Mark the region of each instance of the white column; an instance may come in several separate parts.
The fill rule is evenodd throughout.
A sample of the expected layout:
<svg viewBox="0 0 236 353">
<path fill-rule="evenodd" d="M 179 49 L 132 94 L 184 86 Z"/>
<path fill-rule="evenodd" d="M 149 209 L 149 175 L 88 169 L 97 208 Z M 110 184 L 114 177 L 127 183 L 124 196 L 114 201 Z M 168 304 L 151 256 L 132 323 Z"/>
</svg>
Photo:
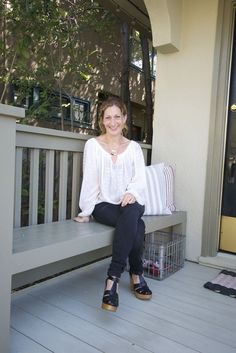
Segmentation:
<svg viewBox="0 0 236 353">
<path fill-rule="evenodd" d="M 0 164 L 1 168 L 0 175 L 0 275 L 1 289 L 0 312 L 0 352 L 9 353 L 9 337 L 10 315 L 11 283 L 11 265 L 12 245 L 13 223 L 14 182 L 15 168 L 15 146 L 16 124 L 16 119 L 24 118 L 24 109 L 0 104 Z"/>
</svg>

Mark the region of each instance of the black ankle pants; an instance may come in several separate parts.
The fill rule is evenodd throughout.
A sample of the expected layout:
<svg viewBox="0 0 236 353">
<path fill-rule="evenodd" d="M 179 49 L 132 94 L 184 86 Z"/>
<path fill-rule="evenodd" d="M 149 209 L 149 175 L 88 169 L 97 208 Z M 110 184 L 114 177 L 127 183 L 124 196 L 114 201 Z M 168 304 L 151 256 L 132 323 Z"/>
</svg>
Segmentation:
<svg viewBox="0 0 236 353">
<path fill-rule="evenodd" d="M 115 231 L 112 250 L 112 259 L 107 274 L 110 276 L 120 277 L 125 268 L 127 259 L 129 259 L 130 272 L 139 275 L 143 273 L 142 256 L 143 252 L 145 228 L 144 222 L 141 218 L 144 212 L 144 207 L 138 203 L 129 204 L 123 207 L 105 202 L 103 202 L 96 205 L 93 214 L 94 218 L 100 223 L 115 227 Z"/>
</svg>

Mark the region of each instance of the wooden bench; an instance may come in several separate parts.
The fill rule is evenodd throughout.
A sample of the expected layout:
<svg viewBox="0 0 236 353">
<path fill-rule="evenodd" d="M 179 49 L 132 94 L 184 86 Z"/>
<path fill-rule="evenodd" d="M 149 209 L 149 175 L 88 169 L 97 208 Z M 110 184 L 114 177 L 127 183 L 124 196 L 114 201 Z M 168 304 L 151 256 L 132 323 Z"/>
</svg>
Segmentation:
<svg viewBox="0 0 236 353">
<path fill-rule="evenodd" d="M 13 238 L 13 249 L 11 265 L 11 271 L 12 275 L 33 269 L 78 255 L 83 254 L 111 245 L 113 236 L 114 228 L 100 224 L 94 221 L 87 223 L 78 223 L 71 220 L 56 222 L 30 226 L 14 229 Z M 185 234 L 186 228 L 186 212 L 182 211 L 174 212 L 170 215 L 156 216 L 143 216 L 146 226 L 146 233 L 148 233 L 169 227 L 173 227 L 173 231 L 181 234 Z"/>
<path fill-rule="evenodd" d="M 86 224 L 80 224 L 70 220 L 64 221 L 68 214 L 68 204 L 71 219 L 75 216 L 78 208 L 78 202 L 81 182 L 83 151 L 87 137 L 71 133 L 33 127 L 26 127 L 22 125 L 17 127 L 17 133 L 12 128 L 12 133 L 16 138 L 16 156 L 12 148 L 12 158 L 15 162 L 15 187 L 10 189 L 15 198 L 14 208 L 13 250 L 10 263 L 10 273 L 12 277 L 12 288 L 17 288 L 50 276 L 110 255 L 111 251 L 112 238 L 114 229 L 94 222 Z M 174 227 L 176 232 L 185 233 L 186 214 L 182 212 L 176 212 L 171 215 L 161 216 L 144 216 L 147 233 L 169 227 Z M 22 181 L 25 148 L 29 156 L 27 160 L 29 164 L 29 208 L 23 211 L 29 214 L 28 221 L 29 226 L 21 228 L 22 220 L 22 197 L 23 179 Z M 38 225 L 38 205 L 40 180 L 39 175 L 44 175 L 45 180 L 43 193 L 45 198 L 44 211 L 44 224 Z M 141 144 L 146 164 L 148 153 L 152 146 Z M 57 207 L 54 208 L 54 198 L 55 184 L 58 189 L 57 202 Z M 6 244 L 7 252 L 11 251 L 11 245 L 10 241 Z M 70 205 L 66 196 L 70 190 L 71 198 Z M 58 222 L 52 222 L 54 214 L 58 217 Z M 42 156 L 45 166 L 39 165 Z M 12 230 L 12 225 L 9 221 L 9 234 Z M 11 234 L 5 239 L 10 239 Z"/>
</svg>

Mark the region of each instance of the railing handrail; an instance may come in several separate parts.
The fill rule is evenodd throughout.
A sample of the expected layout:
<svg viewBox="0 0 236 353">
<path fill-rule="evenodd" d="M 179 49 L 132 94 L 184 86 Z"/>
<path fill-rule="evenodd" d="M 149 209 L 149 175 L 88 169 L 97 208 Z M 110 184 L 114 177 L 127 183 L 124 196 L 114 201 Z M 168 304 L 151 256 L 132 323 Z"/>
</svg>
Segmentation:
<svg viewBox="0 0 236 353">
<path fill-rule="evenodd" d="M 89 139 L 90 138 L 95 137 L 92 135 L 75 132 L 64 131 L 46 128 L 38 127 L 27 125 L 21 124 L 17 124 L 16 127 L 16 131 L 17 135 L 20 135 L 20 133 L 24 133 L 28 135 L 33 134 L 37 136 L 41 135 L 42 136 L 46 136 L 62 138 L 67 138 L 73 140 L 81 140 L 85 141 Z M 152 145 L 150 144 L 146 144 L 142 142 L 138 142 L 142 148 L 143 149 L 147 150 L 151 150 L 152 149 Z M 19 142 L 16 142 L 16 145 L 19 146 Z M 23 144 L 24 145 L 24 141 Z"/>
</svg>

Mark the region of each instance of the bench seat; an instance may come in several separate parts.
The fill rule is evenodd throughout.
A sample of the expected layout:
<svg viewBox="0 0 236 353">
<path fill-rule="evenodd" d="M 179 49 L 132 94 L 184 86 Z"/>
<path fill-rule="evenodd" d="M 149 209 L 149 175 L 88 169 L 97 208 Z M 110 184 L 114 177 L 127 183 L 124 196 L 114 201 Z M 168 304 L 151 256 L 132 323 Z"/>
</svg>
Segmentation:
<svg viewBox="0 0 236 353">
<path fill-rule="evenodd" d="M 115 228 L 100 224 L 94 221 L 87 223 L 78 223 L 70 220 L 55 222 L 19 228 L 15 228 L 13 232 L 13 248 L 11 273 L 15 274 L 29 270 L 58 261 L 105 247 L 111 245 L 114 231 Z M 146 233 L 148 233 L 170 227 L 179 226 L 178 232 L 185 233 L 186 221 L 186 212 L 182 211 L 174 212 L 170 215 L 156 216 L 143 216 L 146 227 Z"/>
</svg>

